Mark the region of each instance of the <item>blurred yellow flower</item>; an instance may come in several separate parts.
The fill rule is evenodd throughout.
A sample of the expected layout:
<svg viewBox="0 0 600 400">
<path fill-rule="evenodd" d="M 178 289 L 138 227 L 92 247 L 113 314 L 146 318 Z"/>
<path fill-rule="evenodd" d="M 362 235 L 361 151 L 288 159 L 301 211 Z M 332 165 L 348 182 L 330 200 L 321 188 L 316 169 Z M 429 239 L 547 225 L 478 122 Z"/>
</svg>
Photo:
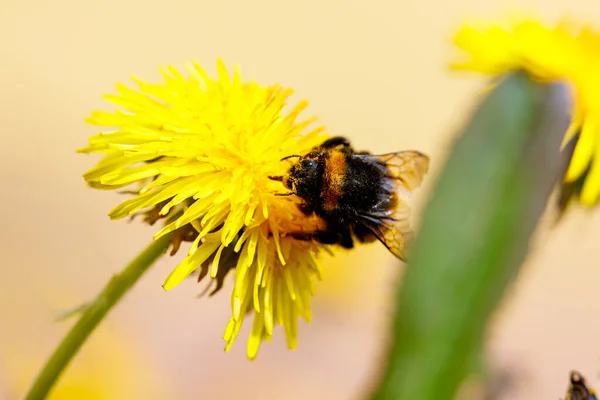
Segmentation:
<svg viewBox="0 0 600 400">
<path fill-rule="evenodd" d="M 171 397 L 161 373 L 159 366 L 148 362 L 147 351 L 138 347 L 133 336 L 119 329 L 101 329 L 95 332 L 94 340 L 84 347 L 60 380 L 53 388 L 47 398 L 49 400 L 86 400 L 131 399 L 163 400 Z M 8 399 L 22 399 L 31 384 L 31 380 L 39 371 L 40 364 L 46 356 L 45 345 L 39 344 L 26 346 L 12 339 L 11 346 L 7 346 L 0 361 L 0 372 L 6 371 L 6 383 L 0 378 L 0 383 L 5 385 L 0 390 L 0 399 L 5 391 Z M 41 335 L 53 337 L 56 329 L 52 327 L 38 329 Z"/>
<path fill-rule="evenodd" d="M 237 69 L 231 77 L 221 61 L 218 62 L 218 79 L 212 79 L 196 62 L 186 66 L 188 77 L 171 67 L 162 73 L 165 81 L 161 84 L 150 84 L 135 78 L 139 92 L 118 84 L 119 95 L 106 96 L 107 100 L 122 107 L 127 111 L 95 112 L 87 121 L 92 124 L 118 128 L 91 136 L 88 147 L 79 151 L 104 153 L 103 159 L 83 176 L 93 188 L 115 189 L 138 183 L 134 197 L 120 204 L 109 213 L 113 220 L 141 214 L 150 225 L 162 218 L 172 217 L 154 238 L 174 232 L 172 255 L 183 241 L 192 242 L 187 255 L 166 279 L 163 286 L 168 291 L 200 268 L 199 280 L 209 273 L 220 288 L 228 271 L 235 268 L 235 285 L 231 296 L 232 315 L 224 334 L 227 352 L 238 335 L 246 313 L 254 310 L 254 321 L 247 347 L 248 358 L 254 359 L 263 339 L 269 340 L 277 323 L 284 328 L 289 349 L 295 348 L 297 340 L 297 320 L 300 315 L 308 322 L 311 317 L 310 298 L 313 293 L 314 280 L 321 274 L 315 257 L 325 246 L 286 237 L 285 232 L 315 229 L 318 222 L 303 215 L 297 208 L 297 196 L 275 196 L 283 189 L 281 183 L 271 180 L 269 176 L 282 175 L 289 166 L 282 158 L 291 154 L 305 153 L 326 139 L 322 128 L 305 130 L 316 118 L 297 121 L 307 102 L 301 102 L 289 111 L 283 111 L 292 91 L 276 85 L 264 87 L 252 82 L 242 82 Z"/>
<path fill-rule="evenodd" d="M 525 70 L 535 79 L 544 82 L 563 81 L 571 86 L 573 98 L 572 119 L 571 124 L 565 135 L 564 144 L 579 135 L 569 167 L 564 178 L 566 184 L 584 179 L 579 201 L 588 206 L 596 205 L 600 196 L 600 113 L 600 34 L 590 27 L 564 21 L 554 26 L 548 26 L 532 18 L 521 18 L 504 25 L 492 22 L 466 25 L 459 29 L 454 38 L 455 45 L 461 50 L 459 61 L 452 63 L 452 69 L 470 70 L 490 75 L 499 75 L 516 70 Z"/>
</svg>

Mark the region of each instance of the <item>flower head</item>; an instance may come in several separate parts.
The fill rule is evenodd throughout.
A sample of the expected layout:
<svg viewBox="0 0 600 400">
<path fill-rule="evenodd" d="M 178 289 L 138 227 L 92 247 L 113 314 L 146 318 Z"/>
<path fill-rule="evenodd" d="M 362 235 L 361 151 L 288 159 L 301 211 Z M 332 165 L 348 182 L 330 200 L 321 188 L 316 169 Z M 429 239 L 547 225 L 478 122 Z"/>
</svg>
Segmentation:
<svg viewBox="0 0 600 400">
<path fill-rule="evenodd" d="M 455 43 L 461 50 L 462 59 L 452 65 L 454 69 L 471 70 L 490 75 L 499 75 L 516 70 L 526 70 L 534 79 L 544 82 L 563 81 L 571 87 L 573 102 L 571 125 L 565 134 L 564 144 L 576 138 L 577 143 L 564 179 L 566 184 L 582 181 L 580 199 L 583 204 L 590 205 L 596 204 L 600 197 L 600 76 L 598 72 L 600 65 L 600 34 L 589 27 L 563 22 L 553 26 L 547 26 L 534 19 L 526 18 L 513 21 L 506 25 L 487 23 L 467 25 L 459 29 L 454 39 Z"/>
<path fill-rule="evenodd" d="M 295 348 L 297 339 L 297 320 L 300 315 L 307 321 L 311 319 L 310 302 L 314 281 L 320 274 L 316 256 L 325 246 L 284 236 L 285 232 L 317 229 L 319 222 L 300 213 L 296 196 L 275 196 L 283 190 L 280 182 L 272 181 L 269 176 L 281 175 L 289 166 L 282 158 L 291 154 L 305 153 L 326 139 L 322 128 L 307 129 L 315 118 L 299 121 L 300 112 L 308 105 L 303 101 L 288 111 L 283 110 L 292 91 L 276 85 L 264 87 L 252 82 L 242 82 L 237 70 L 230 76 L 223 64 L 218 62 L 218 79 L 212 79 L 196 62 L 187 66 L 187 78 L 174 68 L 163 71 L 164 84 L 150 84 L 134 78 L 139 87 L 137 91 L 121 85 L 116 86 L 119 94 L 106 96 L 107 100 L 122 107 L 125 111 L 95 112 L 87 121 L 92 124 L 117 128 L 91 136 L 89 146 L 79 151 L 104 153 L 102 160 L 83 176 L 90 186 L 101 189 L 116 189 L 135 184 L 134 196 L 112 210 L 109 217 L 118 219 L 141 214 L 150 225 L 163 218 L 165 226 L 156 234 L 156 238 L 169 233 L 173 234 L 173 254 L 183 241 L 191 242 L 188 254 L 166 279 L 163 286 L 168 291 L 199 269 L 199 280 L 209 274 L 220 288 L 228 271 L 235 268 L 235 285 L 231 296 L 232 314 L 224 335 L 227 351 L 239 333 L 246 313 L 254 311 L 254 320 L 247 348 L 248 358 L 254 358 L 263 339 L 269 340 L 277 323 L 284 328 L 289 348 Z"/>
</svg>

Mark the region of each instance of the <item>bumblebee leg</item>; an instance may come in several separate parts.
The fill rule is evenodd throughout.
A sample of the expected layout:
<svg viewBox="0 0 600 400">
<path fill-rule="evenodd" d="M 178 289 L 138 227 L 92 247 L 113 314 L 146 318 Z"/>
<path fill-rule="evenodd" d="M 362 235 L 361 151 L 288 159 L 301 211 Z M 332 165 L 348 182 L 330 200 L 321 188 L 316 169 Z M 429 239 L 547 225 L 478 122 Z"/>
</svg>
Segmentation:
<svg viewBox="0 0 600 400">
<path fill-rule="evenodd" d="M 315 241 L 322 244 L 335 245 L 339 245 L 347 249 L 350 249 L 354 247 L 354 243 L 349 231 L 345 232 L 321 231 L 313 231 L 311 232 L 294 232 L 288 233 L 288 235 L 298 240 L 307 241 Z"/>
<path fill-rule="evenodd" d="M 340 242 L 341 238 L 339 234 L 334 232 L 322 231 L 314 231 L 310 232 L 291 232 L 286 235 L 293 237 L 295 239 L 305 241 L 316 241 L 323 244 L 337 244 Z"/>
<path fill-rule="evenodd" d="M 341 236 L 341 241 L 340 239 L 339 244 L 343 247 L 347 249 L 351 249 L 354 247 L 354 243 L 351 235 L 350 230 L 346 230 Z"/>
<path fill-rule="evenodd" d="M 353 228 L 353 232 L 357 240 L 362 243 L 369 243 L 374 241 L 378 239 L 377 238 L 373 233 L 372 231 L 368 229 L 365 225 L 361 224 L 356 224 Z"/>
<path fill-rule="evenodd" d="M 314 211 L 314 207 L 311 205 L 307 203 L 302 203 L 298 205 L 298 209 L 305 215 L 308 216 L 312 215 Z"/>
<path fill-rule="evenodd" d="M 319 147 L 325 149 L 327 149 L 334 148 L 338 146 L 350 147 L 350 143 L 348 139 L 344 137 L 340 136 L 336 136 L 329 139 L 322 143 Z"/>
</svg>

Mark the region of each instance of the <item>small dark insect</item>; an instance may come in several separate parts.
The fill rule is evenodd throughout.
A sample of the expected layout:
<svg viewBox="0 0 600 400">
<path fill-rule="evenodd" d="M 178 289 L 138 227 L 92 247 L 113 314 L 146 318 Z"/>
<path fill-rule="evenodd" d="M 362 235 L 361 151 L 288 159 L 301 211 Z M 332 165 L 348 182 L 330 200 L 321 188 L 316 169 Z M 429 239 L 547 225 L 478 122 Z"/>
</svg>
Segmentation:
<svg viewBox="0 0 600 400">
<path fill-rule="evenodd" d="M 405 260 L 404 251 L 413 234 L 408 221 L 410 213 L 408 198 L 411 192 L 420 185 L 429 165 L 429 158 L 418 151 L 405 151 L 373 156 L 367 152 L 355 152 L 347 138 L 337 136 L 327 140 L 304 155 L 290 155 L 283 159 L 297 158 L 298 160 L 284 176 L 270 176 L 274 180 L 280 181 L 291 192 L 279 195 L 296 195 L 303 200 L 300 209 L 305 215 L 316 215 L 325 223 L 326 229 L 307 232 L 295 232 L 288 234 L 299 240 L 314 240 L 320 243 L 336 245 L 349 249 L 354 247 L 354 240 L 364 243 L 379 239 L 398 259 Z"/>
<path fill-rule="evenodd" d="M 567 395 L 564 400 L 598 400 L 595 392 L 593 389 L 586 385 L 585 380 L 581 374 L 576 371 L 572 371 L 570 375 L 570 384 L 568 388 Z"/>
</svg>

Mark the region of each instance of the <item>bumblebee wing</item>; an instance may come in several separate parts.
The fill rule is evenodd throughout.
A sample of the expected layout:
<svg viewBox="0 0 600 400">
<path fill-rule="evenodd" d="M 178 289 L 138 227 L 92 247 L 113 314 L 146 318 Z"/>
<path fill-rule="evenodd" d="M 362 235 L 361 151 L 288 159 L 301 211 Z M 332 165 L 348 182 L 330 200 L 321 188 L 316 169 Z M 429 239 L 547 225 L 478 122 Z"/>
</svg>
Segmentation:
<svg viewBox="0 0 600 400">
<path fill-rule="evenodd" d="M 360 223 L 388 248 L 390 252 L 400 259 L 406 261 L 405 250 L 412 240 L 414 235 L 409 223 L 410 213 L 410 195 L 412 191 L 421 185 L 424 176 L 427 172 L 429 167 L 429 158 L 420 152 L 414 151 L 404 151 L 379 155 L 361 155 L 357 157 L 364 157 L 381 168 L 388 180 L 384 182 L 384 189 L 389 192 L 392 197 L 391 203 L 387 203 L 376 206 L 369 212 L 358 216 Z"/>
<path fill-rule="evenodd" d="M 379 155 L 362 155 L 359 157 L 365 157 L 383 169 L 387 177 L 400 183 L 407 191 L 412 191 L 421 185 L 424 175 L 428 172 L 429 166 L 429 158 L 425 155 L 417 151 L 404 151 L 400 152 L 390 153 Z"/>
<path fill-rule="evenodd" d="M 410 211 L 408 207 L 398 207 L 388 212 L 374 213 L 364 214 L 359 216 L 360 224 L 388 248 L 389 251 L 402 261 L 406 261 L 405 250 L 413 238 L 413 232 L 409 225 L 409 217 Z"/>
</svg>

